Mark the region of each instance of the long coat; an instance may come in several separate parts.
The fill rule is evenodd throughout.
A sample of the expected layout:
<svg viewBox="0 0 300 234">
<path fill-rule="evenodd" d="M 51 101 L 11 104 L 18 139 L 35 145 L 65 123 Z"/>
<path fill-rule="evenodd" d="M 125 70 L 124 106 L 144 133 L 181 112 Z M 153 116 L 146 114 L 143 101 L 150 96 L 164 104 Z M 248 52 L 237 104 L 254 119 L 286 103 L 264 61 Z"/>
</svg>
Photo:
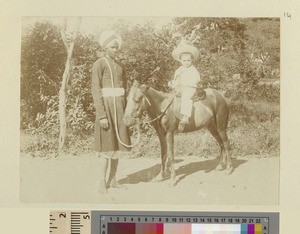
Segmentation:
<svg viewBox="0 0 300 234">
<path fill-rule="evenodd" d="M 96 110 L 95 127 L 95 143 L 94 147 L 95 151 L 101 152 L 116 151 L 120 150 L 122 151 L 126 151 L 130 150 L 130 148 L 123 146 L 117 138 L 116 131 L 116 121 L 117 123 L 117 128 L 121 141 L 126 144 L 130 146 L 130 140 L 129 129 L 124 125 L 122 121 L 125 109 L 126 101 L 126 97 L 122 96 L 115 97 L 116 99 L 117 120 L 115 120 L 115 116 L 114 97 L 104 97 L 102 92 L 102 88 L 112 88 L 112 80 L 109 68 L 104 58 L 99 58 L 94 64 L 92 68 L 92 83 L 91 87 L 94 104 Z M 124 88 L 126 91 L 126 80 L 125 71 L 121 65 L 121 64 L 117 62 L 108 56 L 105 57 L 109 63 L 111 68 L 114 81 L 114 88 Z M 109 130 L 104 130 L 100 125 L 100 119 L 107 118 L 109 123 Z"/>
</svg>

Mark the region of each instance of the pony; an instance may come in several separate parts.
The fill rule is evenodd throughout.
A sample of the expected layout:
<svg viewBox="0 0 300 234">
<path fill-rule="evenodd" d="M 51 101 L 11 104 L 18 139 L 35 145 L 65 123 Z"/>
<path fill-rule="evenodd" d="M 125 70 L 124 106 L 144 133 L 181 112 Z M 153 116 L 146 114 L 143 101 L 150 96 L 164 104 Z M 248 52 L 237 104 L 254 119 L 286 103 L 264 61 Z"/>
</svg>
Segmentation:
<svg viewBox="0 0 300 234">
<path fill-rule="evenodd" d="M 167 94 L 156 90 L 145 84 L 141 84 L 135 79 L 127 97 L 127 103 L 123 119 L 124 124 L 127 126 L 131 126 L 136 125 L 145 110 L 151 119 L 151 123 L 157 134 L 160 142 L 161 154 L 161 169 L 159 173 L 152 181 L 157 182 L 165 179 L 170 176 L 172 186 L 176 185 L 176 173 L 174 167 L 174 136 L 178 131 L 179 119 L 176 110 L 176 105 L 178 107 L 178 102 L 174 94 Z M 193 112 L 191 120 L 184 130 L 183 132 L 189 132 L 198 130 L 202 128 L 207 128 L 212 135 L 217 141 L 221 149 L 220 160 L 215 170 L 226 170 L 226 174 L 231 174 L 234 170 L 232 164 L 230 142 L 226 133 L 229 115 L 229 106 L 222 94 L 215 89 L 205 88 L 206 96 L 203 100 L 199 100 L 194 102 Z"/>
</svg>

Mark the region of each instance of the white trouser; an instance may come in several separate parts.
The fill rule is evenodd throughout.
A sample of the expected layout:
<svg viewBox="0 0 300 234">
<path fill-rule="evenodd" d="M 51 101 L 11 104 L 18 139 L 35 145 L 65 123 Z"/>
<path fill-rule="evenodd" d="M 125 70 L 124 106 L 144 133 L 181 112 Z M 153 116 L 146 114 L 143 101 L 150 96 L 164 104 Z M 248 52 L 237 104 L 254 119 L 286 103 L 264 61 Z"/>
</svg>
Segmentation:
<svg viewBox="0 0 300 234">
<path fill-rule="evenodd" d="M 181 88 L 181 105 L 180 112 L 181 114 L 186 116 L 191 117 L 193 104 L 192 98 L 196 90 L 196 88 L 192 87 L 188 87 L 184 86 L 182 87 Z"/>
</svg>

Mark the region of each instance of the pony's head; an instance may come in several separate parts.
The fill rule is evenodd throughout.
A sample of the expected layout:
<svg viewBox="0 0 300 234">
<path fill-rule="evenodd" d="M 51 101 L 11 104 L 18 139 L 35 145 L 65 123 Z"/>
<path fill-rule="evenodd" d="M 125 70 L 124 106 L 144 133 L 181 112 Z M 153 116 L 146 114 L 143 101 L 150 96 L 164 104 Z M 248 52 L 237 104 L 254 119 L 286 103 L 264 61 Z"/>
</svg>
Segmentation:
<svg viewBox="0 0 300 234">
<path fill-rule="evenodd" d="M 127 97 L 127 103 L 123 119 L 124 124 L 127 126 L 131 126 L 135 124 L 137 120 L 147 108 L 148 103 L 146 98 L 144 94 L 147 90 L 150 87 L 144 84 L 140 84 L 135 80 L 131 88 L 128 96 Z"/>
</svg>

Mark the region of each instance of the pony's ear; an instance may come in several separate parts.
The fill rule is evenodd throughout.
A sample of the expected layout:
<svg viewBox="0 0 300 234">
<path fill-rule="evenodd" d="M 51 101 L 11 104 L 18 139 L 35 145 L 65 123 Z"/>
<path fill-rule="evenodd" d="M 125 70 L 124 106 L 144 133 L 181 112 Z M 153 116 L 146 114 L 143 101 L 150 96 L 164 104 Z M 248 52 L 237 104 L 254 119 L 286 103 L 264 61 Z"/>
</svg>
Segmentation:
<svg viewBox="0 0 300 234">
<path fill-rule="evenodd" d="M 133 86 L 138 87 L 140 84 L 138 80 L 136 79 L 135 79 L 132 85 Z"/>
<path fill-rule="evenodd" d="M 141 84 L 139 88 L 144 92 L 146 92 L 149 88 L 149 86 L 145 84 L 142 84 L 142 86 Z"/>
</svg>

